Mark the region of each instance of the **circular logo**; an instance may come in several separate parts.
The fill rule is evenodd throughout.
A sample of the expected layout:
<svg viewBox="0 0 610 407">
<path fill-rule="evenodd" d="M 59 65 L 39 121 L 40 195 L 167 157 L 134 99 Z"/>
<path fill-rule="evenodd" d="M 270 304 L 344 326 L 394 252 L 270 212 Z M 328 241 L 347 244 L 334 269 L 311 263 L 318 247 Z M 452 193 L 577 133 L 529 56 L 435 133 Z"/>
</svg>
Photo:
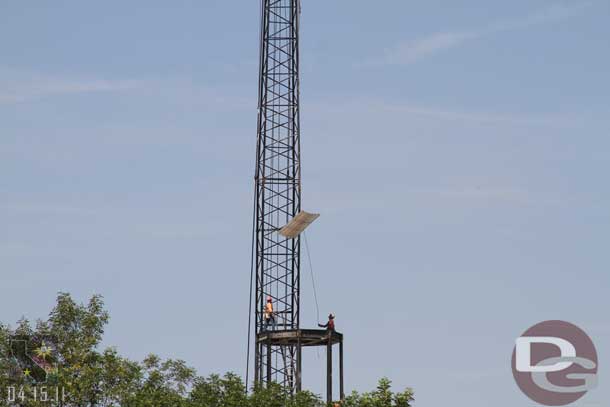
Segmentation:
<svg viewBox="0 0 610 407">
<path fill-rule="evenodd" d="M 570 323 L 562 321 L 545 321 L 532 327 L 517 339 L 512 358 L 512 365 L 513 375 L 518 386 L 529 398 L 540 404 L 548 406 L 563 406 L 577 401 L 597 385 L 598 357 L 594 344 L 588 335 L 578 327 Z"/>
</svg>

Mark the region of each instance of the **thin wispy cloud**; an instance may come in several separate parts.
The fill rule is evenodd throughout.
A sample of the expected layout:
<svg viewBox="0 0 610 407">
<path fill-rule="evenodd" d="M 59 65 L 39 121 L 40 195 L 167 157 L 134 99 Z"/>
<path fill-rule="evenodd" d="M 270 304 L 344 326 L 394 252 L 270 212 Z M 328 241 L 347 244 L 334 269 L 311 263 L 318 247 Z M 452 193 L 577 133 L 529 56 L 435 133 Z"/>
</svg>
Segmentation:
<svg viewBox="0 0 610 407">
<path fill-rule="evenodd" d="M 538 126 L 567 127 L 577 125 L 579 121 L 577 116 L 564 114 L 530 115 L 507 113 L 501 113 L 485 111 L 481 110 L 475 111 L 453 110 L 426 106 L 403 104 L 396 104 L 381 103 L 374 105 L 378 110 L 389 113 L 399 113 L 403 115 L 415 116 L 451 122 L 459 122 L 481 124 L 512 126 Z"/>
<path fill-rule="evenodd" d="M 0 104 L 13 104 L 36 100 L 51 96 L 89 93 L 112 92 L 129 90 L 140 86 L 140 81 L 130 80 L 110 80 L 90 78 L 70 78 L 44 75 L 36 73 L 5 69 L 0 69 Z"/>
<path fill-rule="evenodd" d="M 96 213 L 96 211 L 89 208 L 77 207 L 51 203 L 38 203 L 34 204 L 30 203 L 19 203 L 17 204 L 6 204 L 0 205 L 0 210 L 3 214 L 24 215 L 28 216 L 35 215 L 91 215 Z"/>
<path fill-rule="evenodd" d="M 384 55 L 381 58 L 369 61 L 371 65 L 407 65 L 443 50 L 455 47 L 469 40 L 477 38 L 481 35 L 473 32 L 441 32 L 419 39 L 406 41 L 392 48 L 386 50 Z"/>
<path fill-rule="evenodd" d="M 422 38 L 405 41 L 385 50 L 384 54 L 374 59 L 370 60 L 365 64 L 370 66 L 387 65 L 407 65 L 446 50 L 458 47 L 477 39 L 504 32 L 522 30 L 537 26 L 565 20 L 576 16 L 592 4 L 588 2 L 581 2 L 577 4 L 566 5 L 560 4 L 544 9 L 518 19 L 498 21 L 489 25 L 474 29 L 438 32 Z"/>
<path fill-rule="evenodd" d="M 251 96 L 243 96 L 232 88 L 224 86 L 208 86 L 183 77 L 166 78 L 150 77 L 135 80 L 129 79 L 102 79 L 83 76 L 68 77 L 47 75 L 25 70 L 4 69 L 0 66 L 0 105 L 9 105 L 48 99 L 60 96 L 125 92 L 130 91 L 138 92 L 140 97 L 159 98 L 167 102 L 174 101 L 194 107 L 204 106 L 216 109 L 229 110 L 256 109 L 256 102 Z"/>
<path fill-rule="evenodd" d="M 329 114 L 331 115 L 344 114 L 348 116 L 369 117 L 373 120 L 379 120 L 379 116 L 370 115 L 381 115 L 386 118 L 392 116 L 402 118 L 406 117 L 428 119 L 433 123 L 442 122 L 497 126 L 540 126 L 554 128 L 564 128 L 581 126 L 591 120 L 585 113 L 577 112 L 568 114 L 561 112 L 544 114 L 540 113 L 533 114 L 509 112 L 502 112 L 483 109 L 468 110 L 449 107 L 442 107 L 397 101 L 391 101 L 371 98 L 363 99 L 347 99 L 340 97 L 332 99 L 327 98 L 307 106 L 308 112 L 317 117 L 324 117 Z"/>
</svg>

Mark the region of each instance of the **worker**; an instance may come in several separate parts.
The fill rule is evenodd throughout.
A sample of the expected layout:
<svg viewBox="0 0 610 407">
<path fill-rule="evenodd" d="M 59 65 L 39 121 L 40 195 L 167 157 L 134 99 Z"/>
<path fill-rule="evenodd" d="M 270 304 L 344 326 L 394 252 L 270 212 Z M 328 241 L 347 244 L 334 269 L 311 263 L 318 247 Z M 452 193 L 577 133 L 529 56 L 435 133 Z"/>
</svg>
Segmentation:
<svg viewBox="0 0 610 407">
<path fill-rule="evenodd" d="M 335 317 L 331 312 L 328 317 L 328 322 L 325 324 L 319 324 L 317 325 L 321 328 L 327 328 L 327 330 L 332 331 L 336 330 L 335 329 L 335 325 L 334 321 Z"/>
<path fill-rule="evenodd" d="M 275 330 L 277 326 L 273 308 L 273 300 L 271 296 L 267 297 L 267 302 L 264 308 L 264 330 L 268 330 L 269 325 L 272 324 L 273 330 Z"/>
</svg>

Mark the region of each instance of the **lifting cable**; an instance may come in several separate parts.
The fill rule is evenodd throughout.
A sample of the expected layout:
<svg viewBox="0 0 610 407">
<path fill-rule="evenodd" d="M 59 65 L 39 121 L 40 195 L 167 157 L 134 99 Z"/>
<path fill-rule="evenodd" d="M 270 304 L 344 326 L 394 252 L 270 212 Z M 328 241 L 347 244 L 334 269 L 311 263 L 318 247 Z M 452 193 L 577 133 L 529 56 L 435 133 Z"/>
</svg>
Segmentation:
<svg viewBox="0 0 610 407">
<path fill-rule="evenodd" d="M 303 233 L 305 244 L 308 260 L 313 291 L 316 308 L 316 314 L 317 322 L 319 325 L 320 319 L 319 306 L 317 296 L 317 292 L 314 275 L 310 252 L 306 234 L 305 230 Z M 316 346 L 316 353 L 318 360 L 320 357 L 319 350 Z"/>
<path fill-rule="evenodd" d="M 316 311 L 317 323 L 319 323 L 320 319 L 319 305 L 318 302 L 316 285 L 314 275 L 312 263 L 311 258 L 306 232 L 304 231 L 303 233 L 306 249 L 308 260 L 310 271 L 312 285 L 315 303 L 316 307 Z"/>
</svg>

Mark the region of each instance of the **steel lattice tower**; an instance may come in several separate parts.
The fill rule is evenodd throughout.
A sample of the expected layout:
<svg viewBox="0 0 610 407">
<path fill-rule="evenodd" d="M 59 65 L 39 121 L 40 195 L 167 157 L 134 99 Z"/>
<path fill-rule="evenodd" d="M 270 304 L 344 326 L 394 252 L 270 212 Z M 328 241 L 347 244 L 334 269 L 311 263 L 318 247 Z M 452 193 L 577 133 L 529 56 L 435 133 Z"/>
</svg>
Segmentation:
<svg viewBox="0 0 610 407">
<path fill-rule="evenodd" d="M 256 185 L 255 242 L 256 287 L 255 314 L 257 338 L 264 330 L 263 309 L 267 297 L 272 297 L 275 308 L 278 330 L 299 330 L 300 254 L 300 238 L 286 239 L 276 232 L 291 220 L 301 209 L 300 127 L 299 118 L 299 0 L 262 0 L 262 9 L 257 148 L 255 181 Z M 257 341 L 255 352 L 255 382 L 274 381 L 293 391 L 298 389 L 300 382 L 297 378 L 298 346 L 268 346 Z"/>
<path fill-rule="evenodd" d="M 333 346 L 339 344 L 339 378 L 340 398 L 344 400 L 343 367 L 343 335 L 333 330 L 300 329 L 300 259 L 301 249 L 300 232 L 292 234 L 279 233 L 280 229 L 303 216 L 313 215 L 301 211 L 301 175 L 299 97 L 299 30 L 300 0 L 262 0 L 262 11 L 257 146 L 255 181 L 254 245 L 253 271 L 256 279 L 255 296 L 255 384 L 276 382 L 292 394 L 301 390 L 302 352 L 303 347 L 325 347 L 327 354 L 327 402 L 332 402 Z M 272 329 L 265 327 L 264 308 L 267 297 L 272 298 L 277 326 Z"/>
</svg>

